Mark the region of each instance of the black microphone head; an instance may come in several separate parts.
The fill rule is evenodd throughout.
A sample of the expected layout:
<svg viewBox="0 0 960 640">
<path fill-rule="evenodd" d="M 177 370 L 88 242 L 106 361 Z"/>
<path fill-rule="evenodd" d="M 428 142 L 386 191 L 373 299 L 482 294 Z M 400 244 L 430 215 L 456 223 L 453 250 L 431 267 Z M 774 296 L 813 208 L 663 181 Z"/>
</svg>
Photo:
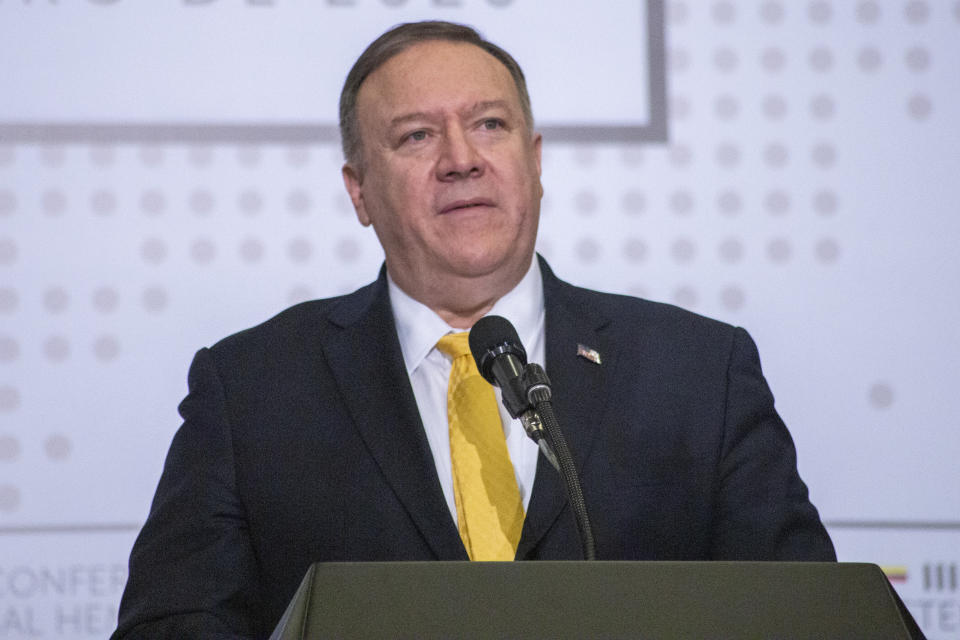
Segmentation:
<svg viewBox="0 0 960 640">
<path fill-rule="evenodd" d="M 480 374 L 492 384 L 497 385 L 492 369 L 493 361 L 497 356 L 505 353 L 510 354 L 518 358 L 524 367 L 527 363 L 527 356 L 525 350 L 515 329 L 509 321 L 503 317 L 491 315 L 483 317 L 475 323 L 469 334 L 469 345 Z"/>
</svg>

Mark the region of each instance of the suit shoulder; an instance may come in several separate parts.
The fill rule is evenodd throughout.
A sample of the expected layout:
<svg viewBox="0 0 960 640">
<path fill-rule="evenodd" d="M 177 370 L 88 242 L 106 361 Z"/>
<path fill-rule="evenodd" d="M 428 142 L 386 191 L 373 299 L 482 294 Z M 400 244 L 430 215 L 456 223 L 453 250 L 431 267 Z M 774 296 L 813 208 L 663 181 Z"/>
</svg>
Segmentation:
<svg viewBox="0 0 960 640">
<path fill-rule="evenodd" d="M 261 323 L 223 338 L 210 347 L 210 350 L 220 357 L 228 357 L 232 355 L 253 357 L 267 349 L 276 350 L 282 343 L 291 344 L 316 338 L 325 331 L 330 318 L 345 305 L 365 304 L 371 297 L 372 284 L 352 293 L 329 298 L 306 301 L 287 308 Z"/>
<path fill-rule="evenodd" d="M 568 285 L 571 294 L 568 298 L 577 312 L 599 314 L 615 325 L 633 331 L 652 331 L 656 333 L 668 335 L 679 335 L 714 336 L 718 338 L 729 338 L 736 328 L 731 324 L 692 312 L 675 305 L 621 294 L 606 293 Z"/>
</svg>

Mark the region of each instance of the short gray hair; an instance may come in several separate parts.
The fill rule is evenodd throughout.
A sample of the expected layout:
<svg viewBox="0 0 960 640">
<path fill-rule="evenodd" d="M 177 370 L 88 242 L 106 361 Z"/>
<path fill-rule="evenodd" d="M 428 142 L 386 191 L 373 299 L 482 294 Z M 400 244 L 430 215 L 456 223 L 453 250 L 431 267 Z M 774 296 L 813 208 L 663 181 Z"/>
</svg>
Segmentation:
<svg viewBox="0 0 960 640">
<path fill-rule="evenodd" d="M 380 36 L 369 45 L 356 61 L 347 76 L 340 96 L 339 111 L 341 140 L 344 155 L 348 163 L 358 166 L 362 163 L 362 145 L 356 113 L 357 100 L 361 85 L 367 77 L 390 59 L 416 44 L 427 41 L 436 40 L 467 43 L 479 47 L 499 60 L 511 74 L 519 96 L 525 122 L 529 131 L 533 133 L 533 120 L 531 104 L 523 72 L 516 60 L 507 52 L 498 46 L 486 40 L 473 28 L 465 25 L 442 21 L 423 21 L 397 25 Z"/>
</svg>

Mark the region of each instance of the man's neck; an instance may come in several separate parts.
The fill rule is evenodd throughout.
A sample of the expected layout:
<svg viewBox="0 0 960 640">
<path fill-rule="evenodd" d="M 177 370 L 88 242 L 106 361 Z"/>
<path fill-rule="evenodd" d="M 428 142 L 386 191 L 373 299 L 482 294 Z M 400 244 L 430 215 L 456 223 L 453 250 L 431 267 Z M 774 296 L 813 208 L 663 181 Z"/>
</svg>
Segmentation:
<svg viewBox="0 0 960 640">
<path fill-rule="evenodd" d="M 529 270 L 529 263 L 526 269 L 505 278 L 499 274 L 475 278 L 464 278 L 453 275 L 433 281 L 417 289 L 398 279 L 390 272 L 391 278 L 397 286 L 409 296 L 425 305 L 433 311 L 451 327 L 467 330 L 478 320 L 490 311 L 498 300 L 516 287 Z"/>
</svg>

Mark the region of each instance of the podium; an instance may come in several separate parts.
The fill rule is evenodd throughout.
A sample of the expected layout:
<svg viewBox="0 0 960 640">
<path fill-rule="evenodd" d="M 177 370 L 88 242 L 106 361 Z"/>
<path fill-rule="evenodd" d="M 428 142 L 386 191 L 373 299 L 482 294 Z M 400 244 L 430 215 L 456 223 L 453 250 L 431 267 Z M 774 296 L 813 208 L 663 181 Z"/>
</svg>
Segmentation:
<svg viewBox="0 0 960 640">
<path fill-rule="evenodd" d="M 328 638 L 521 638 L 764 639 L 842 639 L 913 640 L 924 636 L 877 565 L 850 563 L 712 562 L 537 562 L 490 562 L 319 563 L 312 565 L 271 638 L 277 640 Z"/>
</svg>

